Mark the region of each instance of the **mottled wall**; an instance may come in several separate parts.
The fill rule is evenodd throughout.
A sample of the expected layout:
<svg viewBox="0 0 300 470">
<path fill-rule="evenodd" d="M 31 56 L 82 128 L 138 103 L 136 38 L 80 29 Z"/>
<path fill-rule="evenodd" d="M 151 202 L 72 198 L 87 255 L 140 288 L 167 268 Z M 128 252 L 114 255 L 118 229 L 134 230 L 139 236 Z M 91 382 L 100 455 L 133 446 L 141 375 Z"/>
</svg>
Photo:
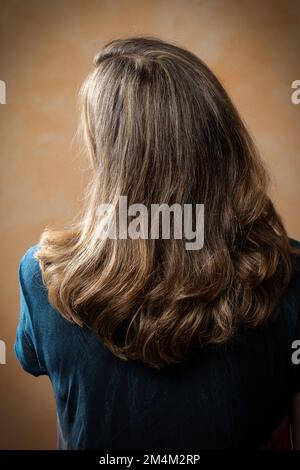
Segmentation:
<svg viewBox="0 0 300 470">
<path fill-rule="evenodd" d="M 7 103 L 0 106 L 1 180 L 1 287 L 0 338 L 7 343 L 7 365 L 0 365 L 0 448 L 53 448 L 55 444 L 55 412 L 53 395 L 47 378 L 36 379 L 22 372 L 13 354 L 13 341 L 18 318 L 17 265 L 24 251 L 35 242 L 45 225 L 66 223 L 79 207 L 86 174 L 86 164 L 72 143 L 76 122 L 76 95 L 80 84 L 89 69 L 94 53 L 108 40 L 135 34 L 153 34 L 185 46 L 205 60 L 223 82 L 246 121 L 273 175 L 273 197 L 291 236 L 300 238 L 299 198 L 300 162 L 300 105 L 296 106 L 291 103 L 291 82 L 300 78 L 300 1 L 178 0 L 106 0 L 42 0 L 0 0 L 0 80 L 5 80 L 7 87 Z"/>
</svg>

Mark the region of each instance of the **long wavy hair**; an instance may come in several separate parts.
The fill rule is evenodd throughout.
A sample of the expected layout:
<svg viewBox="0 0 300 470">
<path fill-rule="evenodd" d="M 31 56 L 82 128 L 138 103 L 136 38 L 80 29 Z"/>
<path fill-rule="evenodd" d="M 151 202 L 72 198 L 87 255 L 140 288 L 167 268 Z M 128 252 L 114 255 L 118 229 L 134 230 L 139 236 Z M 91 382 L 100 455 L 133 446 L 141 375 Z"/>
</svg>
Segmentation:
<svg viewBox="0 0 300 470">
<path fill-rule="evenodd" d="M 41 237 L 37 254 L 50 302 L 66 319 L 96 331 L 107 348 L 122 360 L 137 360 L 159 369 L 165 365 L 185 361 L 193 347 L 224 343 L 230 339 L 240 326 L 256 327 L 264 323 L 274 310 L 290 280 L 292 269 L 290 244 L 282 222 L 267 194 L 268 177 L 254 144 L 232 102 L 216 77 L 198 57 L 184 49 L 153 37 L 135 37 L 110 41 L 96 56 L 93 69 L 81 88 L 81 128 L 91 164 L 91 179 L 82 213 L 70 228 L 61 231 L 46 229 Z M 128 204 L 141 203 L 148 207 L 153 203 L 204 204 L 205 222 L 205 240 L 202 250 L 187 251 L 181 239 L 112 239 L 99 237 L 99 204 L 111 204 L 117 212 L 120 195 L 127 195 Z"/>
</svg>

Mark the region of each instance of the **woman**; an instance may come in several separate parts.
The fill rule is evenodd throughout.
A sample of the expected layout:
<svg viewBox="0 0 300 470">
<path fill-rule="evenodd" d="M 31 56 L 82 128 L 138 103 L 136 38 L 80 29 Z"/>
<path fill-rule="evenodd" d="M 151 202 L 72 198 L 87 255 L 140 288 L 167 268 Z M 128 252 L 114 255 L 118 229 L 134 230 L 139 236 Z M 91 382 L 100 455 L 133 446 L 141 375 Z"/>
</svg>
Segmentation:
<svg viewBox="0 0 300 470">
<path fill-rule="evenodd" d="M 91 182 L 82 216 L 70 229 L 61 231 L 46 230 L 37 245 L 28 250 L 20 263 L 21 314 L 14 349 L 24 369 L 34 375 L 48 374 L 54 387 L 60 428 L 60 448 L 67 449 L 128 449 L 257 448 L 266 445 L 274 430 L 288 413 L 300 387 L 300 373 L 291 358 L 293 341 L 299 337 L 299 244 L 289 240 L 281 220 L 267 194 L 268 177 L 248 132 L 221 84 L 204 63 L 188 51 L 154 38 L 115 40 L 106 45 L 95 58 L 95 67 L 81 88 L 82 129 L 91 164 Z M 204 206 L 204 243 L 201 249 L 189 250 L 181 237 L 134 237 L 115 235 L 122 222 L 111 214 L 121 214 L 119 200 L 126 196 L 128 205 L 140 204 L 149 209 L 154 204 Z M 173 215 L 174 234 L 179 220 Z"/>
</svg>

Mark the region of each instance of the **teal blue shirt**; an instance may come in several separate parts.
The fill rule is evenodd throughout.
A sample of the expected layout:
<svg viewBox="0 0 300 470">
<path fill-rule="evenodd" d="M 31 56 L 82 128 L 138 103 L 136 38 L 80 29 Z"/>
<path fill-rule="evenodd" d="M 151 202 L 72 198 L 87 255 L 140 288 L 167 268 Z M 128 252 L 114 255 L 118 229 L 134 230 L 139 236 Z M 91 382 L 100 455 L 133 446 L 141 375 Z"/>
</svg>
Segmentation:
<svg viewBox="0 0 300 470">
<path fill-rule="evenodd" d="M 288 413 L 293 394 L 300 389 L 300 367 L 291 362 L 292 342 L 300 337 L 300 263 L 296 257 L 293 281 L 278 307 L 278 314 L 263 327 L 252 330 L 241 329 L 234 339 L 226 345 L 195 351 L 185 363 L 158 371 L 138 362 L 120 360 L 105 348 L 97 334 L 87 327 L 82 328 L 64 319 L 49 303 L 46 289 L 43 284 L 39 265 L 34 256 L 37 246 L 32 246 L 21 260 L 19 271 L 20 293 L 20 316 L 15 343 L 15 352 L 23 368 L 34 376 L 47 375 L 51 381 L 55 396 L 60 428 L 59 449 L 168 449 L 257 448 L 268 440 L 273 430 Z"/>
</svg>

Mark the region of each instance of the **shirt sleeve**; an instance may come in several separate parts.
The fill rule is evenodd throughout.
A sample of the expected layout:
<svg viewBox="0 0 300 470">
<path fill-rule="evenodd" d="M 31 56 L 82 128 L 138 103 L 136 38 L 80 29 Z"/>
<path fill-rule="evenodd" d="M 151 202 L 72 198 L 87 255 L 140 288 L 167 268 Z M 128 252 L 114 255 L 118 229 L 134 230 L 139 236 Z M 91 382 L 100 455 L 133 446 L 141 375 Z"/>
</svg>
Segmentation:
<svg viewBox="0 0 300 470">
<path fill-rule="evenodd" d="M 18 360 L 24 370 L 34 376 L 38 376 L 48 374 L 45 368 L 42 364 L 38 354 L 38 334 L 35 330 L 33 318 L 33 303 L 31 299 L 35 292 L 30 289 L 35 272 L 32 268 L 32 262 L 38 263 L 33 257 L 34 250 L 30 249 L 23 257 L 19 265 L 19 279 L 20 301 L 20 307 L 19 322 L 17 328 L 14 346 L 14 350 Z"/>
</svg>

